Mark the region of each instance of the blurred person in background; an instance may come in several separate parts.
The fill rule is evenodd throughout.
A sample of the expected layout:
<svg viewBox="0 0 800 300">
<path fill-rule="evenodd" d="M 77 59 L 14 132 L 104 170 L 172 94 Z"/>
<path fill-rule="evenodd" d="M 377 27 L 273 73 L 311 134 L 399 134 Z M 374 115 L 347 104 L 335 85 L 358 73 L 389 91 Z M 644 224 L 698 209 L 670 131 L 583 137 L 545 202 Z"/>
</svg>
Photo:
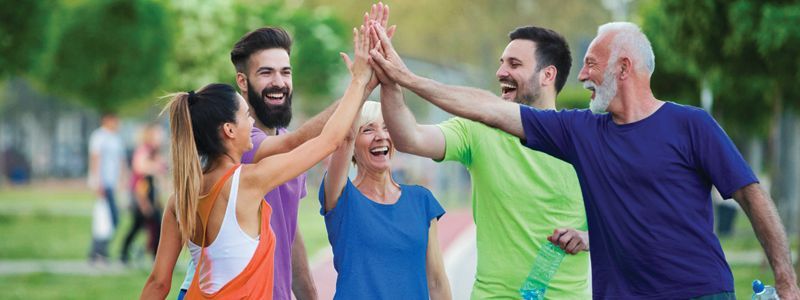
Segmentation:
<svg viewBox="0 0 800 300">
<path fill-rule="evenodd" d="M 101 118 L 101 126 L 92 133 L 89 140 L 89 157 L 88 184 L 90 188 L 94 190 L 98 198 L 93 214 L 92 242 L 89 257 L 90 262 L 108 261 L 108 244 L 118 223 L 118 212 L 115 199 L 117 189 L 126 163 L 125 158 L 125 147 L 123 141 L 118 134 L 119 120 L 114 113 L 104 113 Z"/>
<path fill-rule="evenodd" d="M 142 228 L 146 228 L 149 233 L 147 245 L 147 250 L 155 256 L 160 232 L 161 212 L 161 204 L 158 200 L 157 182 L 166 171 L 166 163 L 161 154 L 161 149 L 163 142 L 163 130 L 159 124 L 151 123 L 141 128 L 139 146 L 134 150 L 131 166 L 131 178 L 130 182 L 131 196 L 131 213 L 133 222 L 125 238 L 121 251 L 120 259 L 123 263 L 128 264 L 130 247 L 136 235 Z"/>
</svg>

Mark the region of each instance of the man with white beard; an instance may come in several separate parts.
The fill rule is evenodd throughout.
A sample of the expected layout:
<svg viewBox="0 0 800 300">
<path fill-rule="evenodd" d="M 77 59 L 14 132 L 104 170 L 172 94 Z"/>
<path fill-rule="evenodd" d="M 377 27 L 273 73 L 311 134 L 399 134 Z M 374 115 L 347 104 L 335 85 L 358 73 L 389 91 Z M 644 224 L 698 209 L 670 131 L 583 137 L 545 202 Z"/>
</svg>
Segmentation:
<svg viewBox="0 0 800 300">
<path fill-rule="evenodd" d="M 585 202 L 591 247 L 593 297 L 631 299 L 735 299 L 732 274 L 713 230 L 713 219 L 710 195 L 711 185 L 716 186 L 724 198 L 735 198 L 747 215 L 772 267 L 779 296 L 784 299 L 800 299 L 785 233 L 772 202 L 760 186 L 756 177 L 726 134 L 708 113 L 700 109 L 655 99 L 650 88 L 650 78 L 655 66 L 654 56 L 647 37 L 633 23 L 610 23 L 601 26 L 587 52 L 579 78 L 592 93 L 591 110 L 545 111 L 504 101 L 486 91 L 470 88 L 445 85 L 416 75 L 409 71 L 376 24 L 384 52 L 372 50 L 373 66 L 381 76 L 386 76 L 448 112 L 498 128 L 519 137 L 527 147 L 547 153 L 572 164 L 577 172 Z"/>
</svg>

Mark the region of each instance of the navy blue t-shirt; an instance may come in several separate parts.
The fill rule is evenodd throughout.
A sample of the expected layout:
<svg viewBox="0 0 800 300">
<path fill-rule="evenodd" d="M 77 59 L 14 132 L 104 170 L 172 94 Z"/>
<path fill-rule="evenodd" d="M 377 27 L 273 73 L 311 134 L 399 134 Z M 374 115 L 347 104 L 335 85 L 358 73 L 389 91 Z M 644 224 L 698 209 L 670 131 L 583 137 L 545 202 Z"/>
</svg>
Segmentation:
<svg viewBox="0 0 800 300">
<path fill-rule="evenodd" d="M 396 203 L 388 205 L 375 202 L 363 195 L 348 179 L 336 206 L 328 212 L 324 213 L 324 179 L 319 190 L 319 198 L 322 205 L 321 213 L 324 217 L 329 240 L 334 254 L 334 266 L 338 274 L 334 299 L 429 299 L 427 282 L 426 269 L 428 238 L 438 238 L 428 236 L 430 222 L 435 218 L 440 218 L 445 212 L 429 190 L 420 186 L 400 185 L 401 195 Z"/>
<path fill-rule="evenodd" d="M 584 110 L 542 111 L 526 106 L 519 106 L 525 135 L 523 144 L 571 163 L 575 167 L 582 189 L 589 228 L 594 298 L 632 298 L 665 299 L 687 298 L 716 293 L 734 291 L 732 275 L 718 240 L 713 231 L 713 213 L 710 192 L 712 183 L 726 199 L 739 189 L 758 180 L 726 134 L 708 113 L 698 108 L 667 102 L 652 115 L 634 123 L 619 125 L 613 122 L 610 114 L 600 115 Z"/>
</svg>

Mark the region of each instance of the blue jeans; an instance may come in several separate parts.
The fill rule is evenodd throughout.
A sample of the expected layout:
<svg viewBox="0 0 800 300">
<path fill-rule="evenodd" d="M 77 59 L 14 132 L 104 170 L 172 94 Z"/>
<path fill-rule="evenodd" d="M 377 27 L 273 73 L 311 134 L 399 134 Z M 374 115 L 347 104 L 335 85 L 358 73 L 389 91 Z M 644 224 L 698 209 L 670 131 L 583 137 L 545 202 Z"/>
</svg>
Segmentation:
<svg viewBox="0 0 800 300">
<path fill-rule="evenodd" d="M 114 228 L 116 228 L 118 224 L 118 213 L 116 205 L 114 189 L 110 187 L 105 187 L 103 190 L 110 210 L 112 219 L 112 223 L 114 226 Z"/>
</svg>

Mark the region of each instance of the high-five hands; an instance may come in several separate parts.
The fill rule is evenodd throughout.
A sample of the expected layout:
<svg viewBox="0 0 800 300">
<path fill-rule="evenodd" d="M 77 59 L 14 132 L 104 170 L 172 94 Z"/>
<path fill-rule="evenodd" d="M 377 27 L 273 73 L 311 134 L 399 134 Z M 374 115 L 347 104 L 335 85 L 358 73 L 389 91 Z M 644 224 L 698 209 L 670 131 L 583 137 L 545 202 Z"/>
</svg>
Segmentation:
<svg viewBox="0 0 800 300">
<path fill-rule="evenodd" d="M 410 79 L 412 74 L 405 65 L 400 57 L 393 47 L 389 34 L 383 25 L 372 20 L 370 23 L 371 33 L 371 40 L 373 40 L 375 45 L 370 51 L 371 60 L 370 63 L 375 71 L 376 75 L 382 83 L 394 82 L 401 83 L 405 82 Z M 394 29 L 390 29 L 393 35 Z"/>
<path fill-rule="evenodd" d="M 371 22 L 376 22 L 385 28 L 388 24 L 389 14 L 389 6 L 380 2 L 377 4 L 373 4 L 369 13 L 365 13 L 362 26 L 368 27 L 367 32 L 371 31 L 370 26 Z M 380 83 L 388 83 L 381 80 L 377 77 L 373 75 L 367 85 L 366 90 L 370 92 Z M 346 53 L 340 52 L 342 58 L 351 74 L 352 76 L 353 72 L 352 68 L 353 63 Z M 369 49 L 375 48 L 378 41 L 376 38 L 372 38 L 373 34 L 368 34 L 369 40 Z M 389 39 L 393 36 L 396 29 L 396 25 L 393 25 L 386 30 L 386 34 Z"/>
</svg>

